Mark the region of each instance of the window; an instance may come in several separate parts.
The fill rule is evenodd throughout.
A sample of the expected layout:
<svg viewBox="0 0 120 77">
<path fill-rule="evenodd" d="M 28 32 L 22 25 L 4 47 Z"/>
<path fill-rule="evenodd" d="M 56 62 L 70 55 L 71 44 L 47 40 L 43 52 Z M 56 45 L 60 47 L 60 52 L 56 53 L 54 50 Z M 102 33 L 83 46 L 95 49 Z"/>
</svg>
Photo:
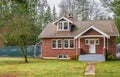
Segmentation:
<svg viewBox="0 0 120 77">
<path fill-rule="evenodd" d="M 55 48 L 56 48 L 56 40 L 53 40 L 52 43 L 53 44 L 52 47 Z"/>
<path fill-rule="evenodd" d="M 58 25 L 58 30 L 62 30 L 62 22 L 59 22 Z"/>
<path fill-rule="evenodd" d="M 55 49 L 61 49 L 62 47 L 62 40 L 52 40 L 52 48 Z"/>
<path fill-rule="evenodd" d="M 68 45 L 68 40 L 64 40 L 64 47 L 66 48 L 70 47 Z"/>
<path fill-rule="evenodd" d="M 88 40 L 85 40 L 85 44 L 88 45 Z"/>
<path fill-rule="evenodd" d="M 74 48 L 74 40 L 70 40 L 70 48 Z"/>
<path fill-rule="evenodd" d="M 64 22 L 64 30 L 67 30 L 68 28 L 68 22 Z"/>
<path fill-rule="evenodd" d="M 57 28 L 58 31 L 68 31 L 69 29 L 69 22 L 65 21 L 62 21 L 58 23 Z"/>
<path fill-rule="evenodd" d="M 62 47 L 61 40 L 58 40 L 58 48 L 61 48 Z"/>
<path fill-rule="evenodd" d="M 90 44 L 95 44 L 94 40 L 90 40 Z"/>
<path fill-rule="evenodd" d="M 64 41 L 64 48 L 67 49 L 74 48 L 74 40 L 66 39 Z"/>
<path fill-rule="evenodd" d="M 88 45 L 92 44 L 97 45 L 99 45 L 99 39 L 85 39 L 85 44 Z"/>
<path fill-rule="evenodd" d="M 99 45 L 99 40 L 96 40 L 96 45 Z"/>
<path fill-rule="evenodd" d="M 58 57 L 60 59 L 68 59 L 68 55 L 64 54 L 59 54 Z"/>
</svg>

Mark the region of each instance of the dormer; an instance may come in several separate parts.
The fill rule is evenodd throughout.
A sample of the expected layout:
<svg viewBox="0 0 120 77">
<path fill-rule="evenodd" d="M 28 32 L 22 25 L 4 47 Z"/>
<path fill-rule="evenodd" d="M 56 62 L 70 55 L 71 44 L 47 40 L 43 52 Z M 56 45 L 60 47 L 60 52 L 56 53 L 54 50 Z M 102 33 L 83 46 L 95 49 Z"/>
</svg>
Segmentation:
<svg viewBox="0 0 120 77">
<path fill-rule="evenodd" d="M 67 21 L 59 21 L 57 24 L 57 31 L 69 31 L 70 29 L 70 23 Z"/>
<path fill-rule="evenodd" d="M 61 19 L 56 20 L 53 24 L 55 24 L 57 27 L 57 31 L 70 31 L 71 30 L 71 26 L 73 23 L 74 22 L 64 17 L 59 18 Z"/>
</svg>

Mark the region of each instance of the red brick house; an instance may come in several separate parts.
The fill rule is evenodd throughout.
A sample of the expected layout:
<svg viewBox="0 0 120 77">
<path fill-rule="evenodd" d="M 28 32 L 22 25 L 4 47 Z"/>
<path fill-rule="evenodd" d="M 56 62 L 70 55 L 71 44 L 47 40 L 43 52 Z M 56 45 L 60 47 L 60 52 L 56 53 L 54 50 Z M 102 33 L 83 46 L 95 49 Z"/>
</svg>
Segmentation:
<svg viewBox="0 0 120 77">
<path fill-rule="evenodd" d="M 68 18 L 64 17 L 62 17 L 57 20 L 53 22 L 50 22 L 44 29 L 39 36 L 39 37 L 43 39 L 42 42 L 41 46 L 42 48 L 42 57 L 45 59 L 61 59 L 61 58 L 65 59 L 69 59 L 71 55 L 89 54 L 100 54 L 105 55 L 105 53 L 106 49 L 110 53 L 114 55 L 115 55 L 116 47 L 116 36 L 120 35 L 119 34 L 116 26 L 113 20 L 100 20 L 82 21 L 74 21 L 72 17 Z"/>
</svg>

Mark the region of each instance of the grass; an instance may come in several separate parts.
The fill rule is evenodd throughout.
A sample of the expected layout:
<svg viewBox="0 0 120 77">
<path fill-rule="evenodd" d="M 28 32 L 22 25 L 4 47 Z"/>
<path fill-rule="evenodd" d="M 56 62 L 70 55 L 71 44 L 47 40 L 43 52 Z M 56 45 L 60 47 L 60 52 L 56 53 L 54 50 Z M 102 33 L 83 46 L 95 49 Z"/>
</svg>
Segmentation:
<svg viewBox="0 0 120 77">
<path fill-rule="evenodd" d="M 120 77 L 120 61 L 105 61 L 107 62 L 100 63 L 96 63 L 96 76 L 99 77 Z"/>
<path fill-rule="evenodd" d="M 68 60 L 47 60 L 33 59 L 29 59 L 30 63 L 23 63 L 24 60 L 21 58 L 0 58 L 0 77 L 83 77 L 84 75 L 84 71 L 87 64 L 88 63 L 83 62 Z"/>
</svg>

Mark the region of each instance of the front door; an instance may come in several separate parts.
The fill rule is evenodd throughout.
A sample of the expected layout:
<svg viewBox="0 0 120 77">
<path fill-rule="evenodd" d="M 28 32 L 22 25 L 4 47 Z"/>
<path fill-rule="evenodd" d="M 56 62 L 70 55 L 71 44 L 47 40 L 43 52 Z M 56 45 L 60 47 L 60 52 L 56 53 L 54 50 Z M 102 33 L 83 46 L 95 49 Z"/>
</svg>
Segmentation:
<svg viewBox="0 0 120 77">
<path fill-rule="evenodd" d="M 94 44 L 90 44 L 89 47 L 89 53 L 95 53 L 95 45 Z"/>
</svg>

